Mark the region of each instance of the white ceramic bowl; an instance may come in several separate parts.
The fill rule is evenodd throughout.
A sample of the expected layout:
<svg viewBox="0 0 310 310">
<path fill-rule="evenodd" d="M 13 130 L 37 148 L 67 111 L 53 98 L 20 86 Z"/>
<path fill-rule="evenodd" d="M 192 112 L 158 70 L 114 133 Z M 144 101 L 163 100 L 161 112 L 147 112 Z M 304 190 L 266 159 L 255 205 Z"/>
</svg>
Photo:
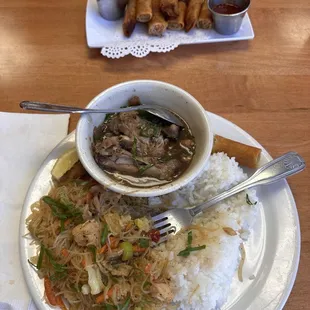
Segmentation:
<svg viewBox="0 0 310 310">
<path fill-rule="evenodd" d="M 118 84 L 102 92 L 89 103 L 87 108 L 117 108 L 127 104 L 128 99 L 135 95 L 139 96 L 142 103 L 149 104 L 156 104 L 164 106 L 175 112 L 179 115 L 188 123 L 196 142 L 196 151 L 191 163 L 185 172 L 178 178 L 171 183 L 145 188 L 139 188 L 118 183 L 102 170 L 96 163 L 92 154 L 91 147 L 94 127 L 100 125 L 105 118 L 105 114 L 94 114 L 82 115 L 78 123 L 76 133 L 76 145 L 80 161 L 91 176 L 100 183 L 113 191 L 130 196 L 147 197 L 163 195 L 176 190 L 184 186 L 196 177 L 208 161 L 212 148 L 213 138 L 209 123 L 204 109 L 195 98 L 185 91 L 177 87 L 167 83 L 150 80 L 137 80 Z"/>
</svg>

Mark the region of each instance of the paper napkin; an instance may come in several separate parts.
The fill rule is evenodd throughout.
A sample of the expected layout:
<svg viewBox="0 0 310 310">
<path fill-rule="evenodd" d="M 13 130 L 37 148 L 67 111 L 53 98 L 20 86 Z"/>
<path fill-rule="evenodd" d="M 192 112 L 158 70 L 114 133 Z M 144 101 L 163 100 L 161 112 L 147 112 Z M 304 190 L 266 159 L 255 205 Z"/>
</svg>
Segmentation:
<svg viewBox="0 0 310 310">
<path fill-rule="evenodd" d="M 50 151 L 67 135 L 69 115 L 63 115 L 24 114 L 10 113 L 4 113 L 0 112 L 0 309 L 15 310 L 27 310 L 30 303 L 30 297 L 24 280 L 20 263 L 19 252 L 19 221 L 23 202 L 29 186 L 38 169 Z"/>
</svg>

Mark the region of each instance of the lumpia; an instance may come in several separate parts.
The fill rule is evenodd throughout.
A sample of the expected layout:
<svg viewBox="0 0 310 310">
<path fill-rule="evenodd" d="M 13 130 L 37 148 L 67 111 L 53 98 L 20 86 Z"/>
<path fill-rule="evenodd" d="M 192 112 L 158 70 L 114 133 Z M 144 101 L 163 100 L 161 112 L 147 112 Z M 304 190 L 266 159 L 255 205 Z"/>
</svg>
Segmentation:
<svg viewBox="0 0 310 310">
<path fill-rule="evenodd" d="M 135 0 L 137 1 L 136 6 L 136 20 L 139 22 L 145 23 L 149 22 L 152 18 L 152 0 Z"/>
<path fill-rule="evenodd" d="M 163 15 L 160 9 L 160 0 L 152 0 L 152 6 L 153 16 L 151 20 L 148 24 L 148 31 L 149 35 L 161 36 L 164 32 L 166 29 L 168 24 Z"/>
<path fill-rule="evenodd" d="M 168 21 L 168 29 L 175 30 L 182 30 L 184 27 L 184 22 L 186 11 L 187 6 L 185 2 L 181 1 L 179 3 L 179 16 L 175 18 L 170 18 Z"/>
<path fill-rule="evenodd" d="M 185 21 L 185 31 L 188 32 L 194 27 L 195 27 L 197 22 L 202 5 L 204 0 L 190 0 L 188 6 Z"/>
<path fill-rule="evenodd" d="M 208 29 L 212 28 L 213 21 L 212 19 L 212 15 L 208 8 L 207 3 L 208 2 L 204 1 L 203 5 L 202 5 L 198 20 L 197 25 L 198 28 L 204 29 Z"/>
<path fill-rule="evenodd" d="M 136 23 L 136 0 L 129 0 L 126 9 L 123 24 L 123 32 L 126 37 L 130 37 L 135 27 Z"/>
<path fill-rule="evenodd" d="M 236 161 L 241 165 L 246 166 L 250 168 L 257 168 L 260 158 L 261 153 L 261 149 L 237 142 L 223 137 L 215 134 L 214 138 L 214 142 L 213 146 L 212 153 L 220 152 L 224 152 L 230 157 L 235 157 Z"/>
<path fill-rule="evenodd" d="M 178 4 L 178 0 L 161 0 L 160 3 L 160 8 L 163 13 L 164 14 L 168 17 L 174 17 L 174 18 L 178 16 L 179 14 Z"/>
</svg>

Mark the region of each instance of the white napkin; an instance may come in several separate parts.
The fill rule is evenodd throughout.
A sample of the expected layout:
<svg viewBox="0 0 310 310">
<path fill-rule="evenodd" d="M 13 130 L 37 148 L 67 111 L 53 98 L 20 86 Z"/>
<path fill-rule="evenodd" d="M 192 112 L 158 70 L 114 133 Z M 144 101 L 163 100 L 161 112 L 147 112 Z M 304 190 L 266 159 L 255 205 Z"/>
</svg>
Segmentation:
<svg viewBox="0 0 310 310">
<path fill-rule="evenodd" d="M 28 309 L 30 298 L 23 276 L 20 264 L 18 235 L 19 231 L 19 221 L 22 205 L 29 185 L 44 159 L 55 146 L 67 135 L 69 115 L 49 115 L 27 114 L 5 113 L 0 112 L 0 309 L 17 310 L 24 310 Z"/>
</svg>

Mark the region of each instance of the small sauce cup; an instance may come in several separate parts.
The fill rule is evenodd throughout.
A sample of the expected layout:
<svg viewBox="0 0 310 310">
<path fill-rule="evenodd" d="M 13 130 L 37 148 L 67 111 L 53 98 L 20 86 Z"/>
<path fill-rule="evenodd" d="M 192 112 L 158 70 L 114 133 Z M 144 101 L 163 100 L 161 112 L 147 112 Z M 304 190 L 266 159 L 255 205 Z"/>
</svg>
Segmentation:
<svg viewBox="0 0 310 310">
<path fill-rule="evenodd" d="M 214 22 L 215 30 L 219 33 L 225 35 L 231 35 L 239 31 L 240 27 L 241 27 L 242 21 L 250 5 L 250 0 L 208 0 L 208 6 L 213 18 Z M 219 5 L 227 5 L 228 11 L 229 12 L 223 13 L 223 7 L 221 11 Z M 229 10 L 229 6 L 231 6 L 232 10 Z M 234 13 L 230 13 L 236 11 L 236 8 L 238 12 Z"/>
</svg>

